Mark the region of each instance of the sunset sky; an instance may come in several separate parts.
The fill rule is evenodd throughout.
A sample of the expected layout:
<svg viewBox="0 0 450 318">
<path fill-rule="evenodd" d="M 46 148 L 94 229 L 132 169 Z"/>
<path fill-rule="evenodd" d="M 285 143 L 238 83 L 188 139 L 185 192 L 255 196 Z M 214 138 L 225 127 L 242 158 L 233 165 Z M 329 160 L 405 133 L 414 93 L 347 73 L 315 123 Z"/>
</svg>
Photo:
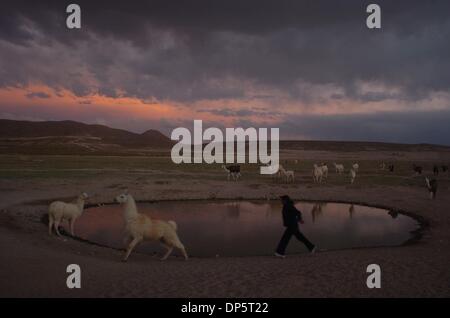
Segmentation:
<svg viewBox="0 0 450 318">
<path fill-rule="evenodd" d="M 204 119 L 205 126 L 228 127 L 279 127 L 282 139 L 328 139 L 450 144 L 450 1 L 269 1 L 263 0 L 111 1 L 34 1 L 2 0 L 0 4 L 0 118 L 23 120 L 73 120 L 89 123 L 97 123 L 138 132 L 156 128 L 167 134 L 174 128 L 180 126 L 191 128 L 194 119 Z M 65 27 L 66 6 L 71 3 L 80 4 L 82 11 L 82 30 L 70 30 Z M 380 4 L 382 11 L 382 30 L 369 30 L 366 26 L 366 6 L 371 3 Z"/>
</svg>

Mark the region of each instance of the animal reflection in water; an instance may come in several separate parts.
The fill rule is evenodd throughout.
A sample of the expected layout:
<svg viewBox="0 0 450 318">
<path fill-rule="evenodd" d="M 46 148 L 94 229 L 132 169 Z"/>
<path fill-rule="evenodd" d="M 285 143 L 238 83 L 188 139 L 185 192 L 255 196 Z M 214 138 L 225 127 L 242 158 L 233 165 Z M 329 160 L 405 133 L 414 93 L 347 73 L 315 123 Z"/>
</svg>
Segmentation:
<svg viewBox="0 0 450 318">
<path fill-rule="evenodd" d="M 349 213 L 349 218 L 352 219 L 354 214 L 355 210 L 354 204 L 351 204 L 348 211 Z"/>
<path fill-rule="evenodd" d="M 318 202 L 314 204 L 311 210 L 312 222 L 315 223 L 316 219 L 323 214 L 323 208 L 326 207 L 327 203 L 319 202 Z"/>
<path fill-rule="evenodd" d="M 242 211 L 243 213 L 241 203 L 237 202 L 228 202 L 230 203 L 225 203 L 226 209 L 226 214 L 223 215 L 223 219 L 234 219 L 236 220 L 240 218 Z M 274 210 L 272 209 L 270 205 L 266 204 L 267 205 L 261 205 L 264 206 L 264 214 L 266 218 L 271 218 L 273 214 L 278 216 L 279 212 L 280 211 Z"/>
<path fill-rule="evenodd" d="M 397 218 L 399 213 L 396 211 L 392 210 L 388 212 L 389 215 L 394 219 L 396 219 Z"/>
<path fill-rule="evenodd" d="M 227 210 L 226 217 L 230 219 L 239 219 L 240 215 L 240 206 L 238 202 L 231 202 L 226 204 Z"/>
<path fill-rule="evenodd" d="M 323 211 L 327 204 L 328 203 L 319 202 L 314 204 L 311 210 L 312 222 L 315 223 L 318 218 L 323 215 Z M 353 216 L 355 212 L 355 207 L 352 203 L 349 207 L 348 211 L 349 215 L 349 218 L 353 218 Z"/>
</svg>

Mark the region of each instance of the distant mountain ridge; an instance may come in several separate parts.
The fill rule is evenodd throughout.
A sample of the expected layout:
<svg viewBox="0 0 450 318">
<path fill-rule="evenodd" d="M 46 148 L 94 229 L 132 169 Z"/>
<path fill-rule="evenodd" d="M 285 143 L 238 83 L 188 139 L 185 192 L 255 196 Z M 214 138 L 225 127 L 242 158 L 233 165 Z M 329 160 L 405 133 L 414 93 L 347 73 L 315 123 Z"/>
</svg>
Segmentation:
<svg viewBox="0 0 450 318">
<path fill-rule="evenodd" d="M 111 144 L 129 148 L 141 147 L 158 148 L 167 148 L 173 145 L 172 141 L 168 137 L 156 130 L 151 129 L 141 134 L 135 133 L 120 129 L 111 128 L 103 125 L 93 124 L 87 124 L 68 120 L 64 121 L 44 121 L 40 122 L 26 121 L 20 121 L 4 119 L 0 119 L 0 138 L 4 139 L 23 138 L 56 137 L 76 137 L 96 139 L 100 142 L 106 144 Z"/>
<path fill-rule="evenodd" d="M 157 130 L 152 129 L 140 134 L 96 124 L 87 124 L 69 120 L 61 121 L 44 121 L 40 122 L 0 119 L 0 154 L 28 154 L 83 155 L 144 155 L 149 154 L 154 155 L 155 151 L 165 155 L 170 154 L 170 148 L 176 143 Z M 405 151 L 450 151 L 450 147 L 430 144 L 404 144 L 380 142 L 340 141 L 280 140 L 280 150 L 336 151 L 388 151 L 392 152 Z"/>
</svg>

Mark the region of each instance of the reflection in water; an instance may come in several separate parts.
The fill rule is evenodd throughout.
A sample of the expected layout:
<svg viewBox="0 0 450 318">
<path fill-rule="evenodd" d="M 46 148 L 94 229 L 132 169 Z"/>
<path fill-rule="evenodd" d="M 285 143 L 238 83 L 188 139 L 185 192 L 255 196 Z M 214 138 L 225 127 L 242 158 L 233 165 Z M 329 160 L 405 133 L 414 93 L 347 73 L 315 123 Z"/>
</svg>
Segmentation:
<svg viewBox="0 0 450 318">
<path fill-rule="evenodd" d="M 323 208 L 326 207 L 326 203 L 322 202 L 317 202 L 316 204 L 315 202 L 311 210 L 311 212 L 312 222 L 315 223 L 317 218 L 323 213 Z"/>
<path fill-rule="evenodd" d="M 178 233 L 191 256 L 217 256 L 271 255 L 284 230 L 281 215 L 281 203 L 277 201 L 240 201 L 236 202 L 188 201 L 165 202 L 137 204 L 139 211 L 155 219 L 175 220 L 178 225 Z M 302 232 L 322 249 L 338 249 L 365 246 L 399 245 L 411 238 L 410 231 L 417 229 L 418 225 L 415 220 L 400 214 L 379 209 L 348 204 L 322 203 L 308 203 L 300 202 L 295 205 L 302 212 L 305 223 L 299 226 Z M 76 223 L 76 232 L 83 238 L 97 243 L 119 248 L 123 248 L 123 235 L 124 223 L 121 206 L 110 205 L 101 207 L 87 209 Z M 137 251 L 151 253 L 164 251 L 157 242 L 145 242 L 138 246 Z M 293 241 L 287 249 L 287 254 L 306 252 L 306 248 L 300 243 Z M 354 213 L 356 208 L 359 213 Z"/>
<path fill-rule="evenodd" d="M 348 211 L 350 219 L 354 218 L 353 217 L 353 213 L 354 215 L 355 209 L 354 204 L 351 204 Z"/>
<path fill-rule="evenodd" d="M 391 210 L 387 213 L 394 219 L 396 219 L 398 217 L 399 213 L 393 210 Z"/>
<path fill-rule="evenodd" d="M 228 202 L 230 203 L 225 203 L 226 208 L 227 206 L 227 211 L 226 216 L 231 219 L 239 219 L 240 213 L 240 208 L 238 202 Z"/>
</svg>

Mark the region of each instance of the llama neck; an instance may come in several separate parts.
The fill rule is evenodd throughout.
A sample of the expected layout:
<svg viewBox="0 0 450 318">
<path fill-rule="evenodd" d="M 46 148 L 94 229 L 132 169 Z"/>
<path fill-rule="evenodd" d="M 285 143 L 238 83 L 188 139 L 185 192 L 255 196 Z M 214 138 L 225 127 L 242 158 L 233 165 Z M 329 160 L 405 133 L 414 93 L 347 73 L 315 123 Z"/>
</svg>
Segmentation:
<svg viewBox="0 0 450 318">
<path fill-rule="evenodd" d="M 76 204 L 81 214 L 81 212 L 82 212 L 84 208 L 85 200 L 82 198 L 78 198 Z"/>
<path fill-rule="evenodd" d="M 126 203 L 125 204 L 124 213 L 125 219 L 133 219 L 137 217 L 138 215 L 136 204 L 134 198 L 133 198 L 130 196 L 128 196 L 128 199 Z"/>
</svg>

